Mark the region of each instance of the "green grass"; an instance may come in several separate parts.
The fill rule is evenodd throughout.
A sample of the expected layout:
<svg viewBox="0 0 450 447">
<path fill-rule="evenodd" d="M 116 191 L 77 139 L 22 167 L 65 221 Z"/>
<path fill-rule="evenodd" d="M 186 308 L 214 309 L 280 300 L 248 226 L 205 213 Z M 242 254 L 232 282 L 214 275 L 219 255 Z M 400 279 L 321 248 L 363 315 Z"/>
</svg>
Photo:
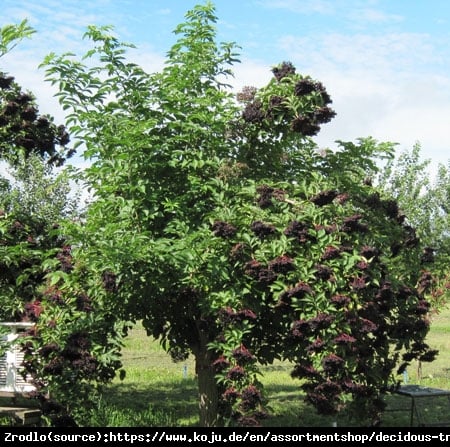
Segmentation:
<svg viewBox="0 0 450 447">
<path fill-rule="evenodd" d="M 123 354 L 123 363 L 127 372 L 125 380 L 116 379 L 105 391 L 97 413 L 91 422 L 92 425 L 111 426 L 193 426 L 198 425 L 197 392 L 194 364 L 192 359 L 179 363 L 174 363 L 158 344 L 147 337 L 143 328 L 138 324 L 129 334 Z M 281 426 L 312 427 L 331 426 L 335 420 L 339 426 L 356 426 L 344 415 L 337 417 L 325 417 L 317 415 L 311 407 L 305 404 L 297 382 L 290 377 L 290 366 L 281 362 L 262 368 L 263 374 L 262 381 L 269 397 L 272 416 L 265 422 L 265 426 Z M 441 352 L 434 362 L 423 364 L 420 371 L 416 362 L 408 369 L 409 383 L 444 389 L 449 389 L 450 368 L 448 361 L 450 350 L 450 310 L 447 309 L 434 317 L 427 341 L 434 348 Z M 410 402 L 408 398 L 397 396 L 388 396 L 389 409 L 404 408 L 404 411 L 386 412 L 383 418 L 382 426 L 407 426 L 410 421 Z M 422 411 L 439 414 L 448 410 L 447 403 L 435 400 L 431 410 L 426 408 Z"/>
<path fill-rule="evenodd" d="M 192 427 L 198 425 L 197 386 L 193 358 L 181 363 L 174 363 L 168 354 L 164 352 L 160 345 L 147 336 L 141 325 L 136 325 L 128 336 L 123 352 L 123 361 L 127 376 L 122 381 L 118 378 L 106 387 L 96 409 L 92 412 L 86 425 L 101 427 L 170 427 Z M 311 407 L 305 404 L 298 382 L 290 377 L 290 364 L 278 362 L 272 365 L 262 367 L 262 381 L 270 401 L 271 417 L 263 423 L 268 427 L 320 427 L 331 426 L 336 421 L 338 426 L 347 426 L 358 425 L 343 415 L 336 417 L 325 417 L 317 415 Z M 419 371 L 417 362 L 408 369 L 409 383 L 437 388 L 450 389 L 450 366 L 448 361 L 450 353 L 450 309 L 446 309 L 438 315 L 434 316 L 427 341 L 431 347 L 441 352 L 433 363 L 424 363 Z M 408 426 L 410 422 L 410 399 L 398 396 L 387 396 L 388 409 L 403 409 L 403 411 L 385 412 L 381 426 L 400 427 Z M 446 413 L 450 419 L 448 400 L 434 399 L 431 406 L 421 410 L 429 421 Z M 8 425 L 7 421 L 0 419 L 0 426 Z"/>
</svg>

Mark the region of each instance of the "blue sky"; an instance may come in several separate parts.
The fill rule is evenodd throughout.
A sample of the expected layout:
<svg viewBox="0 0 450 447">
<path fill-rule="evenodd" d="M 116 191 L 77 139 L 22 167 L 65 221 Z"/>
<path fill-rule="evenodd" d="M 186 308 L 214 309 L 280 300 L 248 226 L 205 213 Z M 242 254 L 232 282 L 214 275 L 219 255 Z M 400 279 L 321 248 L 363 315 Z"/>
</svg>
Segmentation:
<svg viewBox="0 0 450 447">
<path fill-rule="evenodd" d="M 358 137 L 372 136 L 380 141 L 393 141 L 399 143 L 398 150 L 411 149 L 415 142 L 421 143 L 423 157 L 432 159 L 434 163 L 446 163 L 450 158 L 450 1 L 441 0 L 215 0 L 219 41 L 234 41 L 241 46 L 241 63 L 234 67 L 236 90 L 245 85 L 263 86 L 270 78 L 272 66 L 283 61 L 291 61 L 301 73 L 309 75 L 323 83 L 332 97 L 337 117 L 323 128 L 316 140 L 320 146 L 335 147 L 334 140 L 354 141 Z M 63 116 L 53 95 L 54 91 L 44 81 L 44 72 L 36 67 L 50 50 L 59 53 L 69 51 L 82 54 L 86 44 L 81 38 L 87 25 L 113 25 L 117 34 L 122 40 L 134 43 L 139 48 L 129 56 L 151 72 L 161 69 L 166 53 L 175 40 L 172 30 L 184 20 L 184 13 L 201 0 L 3 0 L 0 26 L 27 18 L 38 33 L 31 40 L 25 41 L 10 54 L 0 60 L 0 69 L 13 74 L 22 85 L 37 94 L 41 112 L 51 113 L 58 118 Z"/>
</svg>

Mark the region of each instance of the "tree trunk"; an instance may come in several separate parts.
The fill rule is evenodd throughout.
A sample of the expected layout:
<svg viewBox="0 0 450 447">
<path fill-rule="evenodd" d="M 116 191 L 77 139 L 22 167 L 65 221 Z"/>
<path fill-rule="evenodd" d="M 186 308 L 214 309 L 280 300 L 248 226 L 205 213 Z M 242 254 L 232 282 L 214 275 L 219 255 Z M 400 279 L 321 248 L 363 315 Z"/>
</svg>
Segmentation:
<svg viewBox="0 0 450 447">
<path fill-rule="evenodd" d="M 218 410 L 218 387 L 215 378 L 216 373 L 212 365 L 213 357 L 207 346 L 207 341 L 202 339 L 195 353 L 195 364 L 198 382 L 199 400 L 199 406 L 200 426 L 205 427 L 211 427 L 219 425 Z"/>
</svg>

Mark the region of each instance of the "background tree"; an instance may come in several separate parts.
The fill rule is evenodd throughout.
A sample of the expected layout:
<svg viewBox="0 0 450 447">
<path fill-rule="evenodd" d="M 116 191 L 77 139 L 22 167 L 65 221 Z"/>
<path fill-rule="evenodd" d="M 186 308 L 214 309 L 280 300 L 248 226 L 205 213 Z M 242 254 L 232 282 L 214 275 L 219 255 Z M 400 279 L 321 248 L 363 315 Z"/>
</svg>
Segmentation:
<svg viewBox="0 0 450 447">
<path fill-rule="evenodd" d="M 415 357 L 430 361 L 435 353 L 426 344 L 428 301 L 423 297 L 430 281 L 424 273 L 418 241 L 413 228 L 404 222 L 395 201 L 383 199 L 375 188 L 362 182 L 368 170 L 375 170 L 378 159 L 392 155 L 394 145 L 367 139 L 341 143 L 339 152 L 320 152 L 311 137 L 334 116 L 330 97 L 321 83 L 300 74 L 286 61 L 273 69 L 274 79 L 262 90 L 247 89 L 239 95 L 240 105 L 225 84 L 230 65 L 237 61 L 233 44 L 216 44 L 214 6 L 209 2 L 186 13 L 186 21 L 174 30 L 179 38 L 169 52 L 163 72 L 149 75 L 125 58 L 126 46 L 113 37 L 110 28 L 89 27 L 86 34 L 95 45 L 81 60 L 90 59 L 85 65 L 71 55 L 49 55 L 45 62 L 48 79 L 58 86 L 60 102 L 67 111 L 72 135 L 86 146 L 85 156 L 93 162 L 83 179 L 95 195 L 83 225 L 65 229 L 75 243 L 72 254 L 77 263 L 112 280 L 114 293 L 94 297 L 96 305 L 122 320 L 141 319 L 149 334 L 158 339 L 176 360 L 194 354 L 199 388 L 200 425 L 209 426 L 221 423 L 256 424 L 266 415 L 257 363 L 286 358 L 294 363 L 293 377 L 300 377 L 309 402 L 322 413 L 336 413 L 348 402 L 356 404 L 360 415 L 374 421 L 382 409 L 381 396 L 396 375 Z"/>
<path fill-rule="evenodd" d="M 118 358 L 119 342 L 122 332 L 119 322 L 101 309 L 101 295 L 111 293 L 111 279 L 95 276 L 96 272 L 74 263 L 70 243 L 62 231 L 62 221 L 79 221 L 81 213 L 66 167 L 54 170 L 73 154 L 73 149 L 67 147 L 69 136 L 64 126 L 54 125 L 52 117 L 40 115 L 32 92 L 24 92 L 11 75 L 0 72 L 0 157 L 10 175 L 0 176 L 0 320 L 5 321 L 30 321 L 36 323 L 21 341 L 25 351 L 25 373 L 30 376 L 37 390 L 31 395 L 41 402 L 44 416 L 53 425 L 73 425 L 75 417 L 79 424 L 95 399 L 95 384 L 110 380 L 120 365 Z M 10 51 L 22 38 L 32 35 L 33 31 L 25 21 L 18 25 L 7 25 L 0 30 L 0 55 Z M 96 296 L 96 304 L 92 304 L 92 296 Z"/>
<path fill-rule="evenodd" d="M 68 135 L 63 126 L 56 126 L 48 116 L 40 116 L 32 93 L 23 91 L 12 76 L 0 71 L 0 157 L 10 169 L 11 179 L 1 176 L 0 220 L 1 235 L 2 267 L 0 276 L 2 307 L 2 319 L 18 319 L 23 312 L 26 304 L 34 301 L 37 287 L 45 274 L 38 267 L 48 251 L 58 245 L 54 229 L 60 217 L 67 216 L 70 211 L 70 202 L 67 197 L 68 189 L 68 178 L 63 175 L 57 178 L 52 172 L 52 165 L 61 163 L 70 150 L 65 147 L 69 140 Z M 8 25 L 0 29 L 0 57 L 5 54 L 24 38 L 30 37 L 34 32 L 24 20 L 18 25 Z"/>
<path fill-rule="evenodd" d="M 411 225 L 415 228 L 420 239 L 424 259 L 434 259 L 433 268 L 433 273 L 436 283 L 430 299 L 433 306 L 437 311 L 448 302 L 450 284 L 448 270 L 450 251 L 450 235 L 448 230 L 450 226 L 448 203 L 450 199 L 450 178 L 449 167 L 439 163 L 434 179 L 430 174 L 430 160 L 422 160 L 421 155 L 421 146 L 417 143 L 411 150 L 402 152 L 397 158 L 390 160 L 376 178 L 376 182 L 383 190 L 397 201 L 399 206 Z"/>
<path fill-rule="evenodd" d="M 50 164 L 60 166 L 68 159 L 75 152 L 65 146 L 69 143 L 69 136 L 63 125 L 56 126 L 50 116 L 39 116 L 34 96 L 29 91 L 22 91 L 21 87 L 14 81 L 14 77 L 0 71 L 1 108 L 0 113 L 0 156 L 12 164 L 18 163 L 24 158 L 31 154 L 39 154 Z M 4 55 L 17 45 L 22 39 L 31 37 L 35 31 L 28 25 L 26 19 L 18 25 L 7 25 L 0 29 L 0 57 Z"/>
</svg>

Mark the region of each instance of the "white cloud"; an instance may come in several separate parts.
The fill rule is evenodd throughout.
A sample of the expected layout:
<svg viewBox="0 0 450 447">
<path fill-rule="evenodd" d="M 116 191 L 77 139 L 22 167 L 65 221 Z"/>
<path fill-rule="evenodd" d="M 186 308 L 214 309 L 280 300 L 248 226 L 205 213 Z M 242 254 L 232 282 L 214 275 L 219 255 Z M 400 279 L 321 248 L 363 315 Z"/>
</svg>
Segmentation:
<svg viewBox="0 0 450 447">
<path fill-rule="evenodd" d="M 396 74 L 410 71 L 412 67 L 423 67 L 427 70 L 430 65 L 439 63 L 440 57 L 433 46 L 428 35 L 412 33 L 395 33 L 375 35 L 363 34 L 355 34 L 351 35 L 335 33 L 331 33 L 320 36 L 313 36 L 299 37 L 292 35 L 287 35 L 279 40 L 279 46 L 284 53 L 304 66 L 325 71 L 333 68 L 342 72 L 371 72 L 371 77 L 379 75 L 384 76 L 388 71 Z"/>
<path fill-rule="evenodd" d="M 361 8 L 351 8 L 347 16 L 350 20 L 356 23 L 364 24 L 371 23 L 378 23 L 376 24 L 385 23 L 398 23 L 403 21 L 404 17 L 400 15 L 394 14 L 388 14 L 378 9 L 367 7 Z"/>
<path fill-rule="evenodd" d="M 337 3 L 329 0 L 262 0 L 257 3 L 269 9 L 283 9 L 287 10 L 291 12 L 305 14 L 315 13 L 326 14 L 331 14 L 335 12 L 337 8 Z"/>
</svg>

